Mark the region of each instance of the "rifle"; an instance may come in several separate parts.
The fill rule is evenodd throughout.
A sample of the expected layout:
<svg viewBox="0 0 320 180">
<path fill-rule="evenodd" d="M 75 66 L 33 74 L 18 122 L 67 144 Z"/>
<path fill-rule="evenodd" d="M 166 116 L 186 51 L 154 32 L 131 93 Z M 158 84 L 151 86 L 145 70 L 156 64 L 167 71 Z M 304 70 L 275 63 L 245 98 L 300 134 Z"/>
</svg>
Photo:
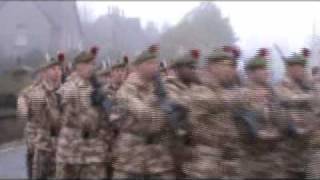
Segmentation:
<svg viewBox="0 0 320 180">
<path fill-rule="evenodd" d="M 154 76 L 155 90 L 154 92 L 158 99 L 160 105 L 160 109 L 168 115 L 168 119 L 170 128 L 171 129 L 170 133 L 171 135 L 170 140 L 169 149 L 171 153 L 175 159 L 176 160 L 174 166 L 178 177 L 184 177 L 184 176 L 181 165 L 181 159 L 185 159 L 188 154 L 182 153 L 181 152 L 188 139 L 187 137 L 186 128 L 187 123 L 186 122 L 188 114 L 188 110 L 184 107 L 181 105 L 169 100 L 169 99 L 163 83 L 161 79 L 160 73 L 159 71 L 155 77 Z"/>
<path fill-rule="evenodd" d="M 256 141 L 258 134 L 258 130 L 256 120 L 257 122 L 257 114 L 253 111 L 247 110 L 249 109 L 242 108 L 238 108 L 234 110 L 233 109 L 233 114 L 236 121 L 240 120 L 243 124 L 244 126 L 247 130 L 249 137 L 251 141 Z"/>
<path fill-rule="evenodd" d="M 283 53 L 280 48 L 277 44 L 273 44 L 274 47 L 277 52 L 280 56 L 282 60 L 285 60 L 286 59 Z"/>
<path fill-rule="evenodd" d="M 232 108 L 231 107 L 233 116 L 236 122 L 236 124 L 239 123 L 239 121 L 243 124 L 247 131 L 250 139 L 252 142 L 256 141 L 258 135 L 257 120 L 257 115 L 255 112 L 243 107 L 238 107 L 236 108 Z M 231 88 L 239 87 L 243 86 L 243 82 L 241 80 L 240 76 L 237 76 L 235 81 Z"/>
<path fill-rule="evenodd" d="M 90 79 L 90 82 L 93 88 L 93 93 L 92 91 L 91 97 L 92 105 L 94 106 L 98 106 L 102 108 L 107 114 L 109 114 L 113 105 L 112 101 L 103 94 L 102 89 L 102 85 L 99 83 L 97 78 L 96 75 L 92 75 Z"/>
<path fill-rule="evenodd" d="M 169 100 L 167 96 L 167 93 L 161 79 L 160 73 L 156 73 L 158 74 L 154 77 L 155 86 L 155 90 L 154 92 L 157 97 L 160 105 L 161 110 L 165 112 L 168 116 L 169 122 L 170 127 L 176 132 L 180 129 L 181 129 L 187 118 L 187 114 L 188 110 L 184 107 L 181 105 Z"/>
</svg>

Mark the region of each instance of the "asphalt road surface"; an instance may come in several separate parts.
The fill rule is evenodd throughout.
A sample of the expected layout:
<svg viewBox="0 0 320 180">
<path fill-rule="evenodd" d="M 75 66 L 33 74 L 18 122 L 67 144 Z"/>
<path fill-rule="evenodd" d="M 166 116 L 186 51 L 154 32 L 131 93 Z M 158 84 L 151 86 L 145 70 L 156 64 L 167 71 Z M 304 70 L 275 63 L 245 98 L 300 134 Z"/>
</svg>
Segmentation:
<svg viewBox="0 0 320 180">
<path fill-rule="evenodd" d="M 18 179 L 27 178 L 26 171 L 25 160 L 26 146 L 20 141 L 15 141 L 17 142 L 13 142 L 6 144 L 0 146 L 0 179 Z"/>
</svg>

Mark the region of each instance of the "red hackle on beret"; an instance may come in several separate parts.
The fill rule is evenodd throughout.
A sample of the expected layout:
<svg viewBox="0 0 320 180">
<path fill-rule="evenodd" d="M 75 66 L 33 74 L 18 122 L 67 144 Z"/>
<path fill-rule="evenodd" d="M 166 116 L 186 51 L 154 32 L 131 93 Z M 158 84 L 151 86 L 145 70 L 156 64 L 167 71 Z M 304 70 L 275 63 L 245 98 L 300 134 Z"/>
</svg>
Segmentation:
<svg viewBox="0 0 320 180">
<path fill-rule="evenodd" d="M 258 56 L 261 57 L 266 58 L 269 54 L 269 50 L 266 48 L 260 48 L 258 51 Z"/>
<path fill-rule="evenodd" d="M 59 52 L 57 56 L 58 57 L 58 61 L 61 62 L 63 62 L 65 59 L 65 55 L 63 54 L 65 53 Z"/>
<path fill-rule="evenodd" d="M 306 58 L 310 57 L 311 51 L 307 48 L 302 48 L 301 52 L 302 50 L 302 55 Z"/>
<path fill-rule="evenodd" d="M 198 58 L 199 60 L 200 54 L 200 50 L 196 49 L 192 49 L 190 52 L 192 57 L 193 58 L 197 60 Z"/>
<path fill-rule="evenodd" d="M 90 50 L 91 54 L 92 54 L 96 56 L 99 50 L 99 49 L 97 46 L 93 46 Z"/>
<path fill-rule="evenodd" d="M 128 56 L 124 56 L 123 58 L 123 62 L 124 64 L 128 64 L 129 61 Z"/>
</svg>

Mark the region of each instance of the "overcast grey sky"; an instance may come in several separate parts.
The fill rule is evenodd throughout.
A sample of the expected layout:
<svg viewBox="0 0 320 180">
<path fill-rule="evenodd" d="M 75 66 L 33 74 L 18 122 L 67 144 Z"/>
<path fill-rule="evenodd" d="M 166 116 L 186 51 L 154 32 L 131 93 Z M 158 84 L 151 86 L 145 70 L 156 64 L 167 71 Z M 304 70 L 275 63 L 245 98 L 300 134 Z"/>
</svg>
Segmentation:
<svg viewBox="0 0 320 180">
<path fill-rule="evenodd" d="M 302 1 L 285 1 L 281 2 L 271 1 L 215 1 L 225 17 L 229 17 L 232 25 L 236 34 L 239 39 L 238 44 L 245 50 L 253 50 L 261 46 L 271 47 L 274 42 L 278 43 L 287 52 L 299 49 L 303 46 L 308 46 L 313 31 L 313 24 L 319 24 L 320 20 L 319 14 L 320 2 L 312 1 L 308 2 Z M 124 10 L 126 16 L 131 17 L 139 17 L 144 25 L 149 21 L 156 22 L 160 28 L 165 23 L 172 25 L 176 24 L 184 15 L 198 5 L 200 1 L 122 1 L 118 2 L 114 1 L 96 1 L 90 2 L 81 0 L 78 4 L 80 8 L 85 6 L 88 12 L 92 13 L 92 20 L 106 13 L 107 7 L 111 5 L 115 5 Z"/>
</svg>

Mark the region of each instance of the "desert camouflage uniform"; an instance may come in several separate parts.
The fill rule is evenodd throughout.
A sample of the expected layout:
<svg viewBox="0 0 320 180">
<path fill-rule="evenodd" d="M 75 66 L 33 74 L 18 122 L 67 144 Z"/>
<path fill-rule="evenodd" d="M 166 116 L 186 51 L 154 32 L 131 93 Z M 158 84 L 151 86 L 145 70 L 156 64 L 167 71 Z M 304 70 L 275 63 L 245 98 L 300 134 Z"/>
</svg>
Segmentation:
<svg viewBox="0 0 320 180">
<path fill-rule="evenodd" d="M 31 113 L 31 107 L 30 100 L 31 102 L 30 94 L 33 90 L 33 89 L 37 84 L 39 82 L 34 82 L 34 83 L 22 90 L 18 97 L 17 102 L 17 115 L 18 119 L 24 121 L 26 124 L 24 130 L 24 136 L 26 143 L 27 147 L 26 160 L 26 164 L 28 176 L 30 179 L 32 176 L 32 170 L 34 153 L 35 149 L 34 145 L 35 145 L 34 141 L 35 141 L 37 126 Z"/>
<path fill-rule="evenodd" d="M 240 126 L 240 131 L 242 139 L 242 149 L 245 151 L 241 159 L 241 169 L 242 177 L 247 178 L 286 178 L 285 165 L 284 152 L 282 147 L 283 139 L 283 135 L 280 130 L 282 125 L 280 119 L 281 115 L 279 109 L 278 103 L 276 102 L 276 98 L 271 87 L 260 85 L 252 81 L 249 81 L 246 86 L 248 94 L 251 97 L 250 100 L 248 109 L 256 114 L 255 125 L 258 131 L 267 133 L 269 135 L 274 137 L 274 139 L 270 141 L 265 141 L 261 139 L 259 134 L 256 135 L 255 139 L 250 139 L 253 138 L 249 136 L 248 131 L 244 126 Z M 252 95 L 258 91 L 263 92 L 264 96 L 263 99 L 254 99 Z"/>
<path fill-rule="evenodd" d="M 310 141 L 310 137 L 312 137 L 312 133 L 308 133 L 316 126 L 316 118 L 312 108 L 312 101 L 313 97 L 312 90 L 308 88 L 304 88 L 287 76 L 275 88 L 280 101 L 282 106 L 282 109 L 285 113 L 283 118 L 288 125 L 286 126 L 293 125 L 298 129 L 305 132 L 300 135 L 293 137 L 287 139 L 284 144 L 287 166 L 287 173 L 290 178 L 300 178 L 306 176 L 306 166 L 308 159 L 308 149 Z M 305 81 L 306 83 L 309 81 Z"/>
<path fill-rule="evenodd" d="M 166 132 L 169 128 L 168 122 L 164 113 L 159 108 L 156 102 L 156 98 L 153 94 L 153 84 L 145 84 L 136 73 L 131 73 L 128 78 L 121 87 L 117 93 L 117 99 L 120 105 L 126 108 L 127 114 L 126 119 L 121 124 L 121 131 L 115 144 L 114 153 L 116 160 L 114 164 L 114 178 L 143 177 L 150 176 L 154 176 L 166 178 L 173 178 L 173 161 L 167 148 L 168 140 Z"/>
<path fill-rule="evenodd" d="M 241 89 L 229 90 L 225 89 L 217 83 L 214 79 L 207 77 L 207 80 L 203 81 L 204 85 L 191 86 L 191 105 L 192 109 L 191 116 L 191 130 L 192 157 L 190 162 L 184 165 L 184 170 L 188 177 L 193 178 L 238 178 L 240 174 L 240 156 L 241 158 L 240 140 L 236 126 L 234 122 L 232 113 L 230 108 L 242 103 L 242 98 L 246 98 L 241 95 L 245 93 L 239 90 Z"/>
<path fill-rule="evenodd" d="M 184 106 L 186 108 L 191 112 L 191 108 L 190 104 L 191 102 L 191 98 L 189 92 L 191 88 L 191 86 L 196 86 L 195 82 L 190 84 L 191 85 L 187 85 L 182 82 L 175 76 L 167 76 L 164 81 L 166 89 L 168 93 L 168 97 L 175 102 L 179 104 Z M 189 160 L 190 160 L 191 155 L 190 136 L 190 112 L 187 116 L 186 122 L 183 123 L 183 127 L 181 127 L 181 130 L 185 132 L 182 133 L 186 133 L 180 140 L 182 141 L 175 144 L 181 144 L 178 146 L 176 146 L 176 150 L 172 148 L 172 151 L 175 163 L 178 178 L 181 178 L 187 176 L 183 173 L 182 169 L 183 163 Z"/>
<path fill-rule="evenodd" d="M 36 86 L 35 86 L 30 94 L 30 102 L 32 111 L 31 112 L 33 116 L 34 120 L 37 125 L 36 136 L 34 140 L 35 144 L 35 149 L 33 175 L 36 178 L 45 178 L 54 177 L 55 171 L 55 154 L 56 142 L 60 127 L 59 120 L 60 122 L 60 111 L 58 103 L 58 97 L 54 88 L 50 86 L 46 81 L 42 81 Z"/>
<path fill-rule="evenodd" d="M 75 72 L 69 76 L 67 82 L 63 84 L 59 91 L 61 95 L 61 102 L 63 110 L 62 117 L 62 128 L 58 139 L 57 150 L 57 167 L 56 178 L 106 178 L 106 161 L 108 153 L 105 151 L 108 149 L 105 138 L 108 138 L 106 124 L 98 108 L 92 106 L 90 97 L 93 90 L 90 82 L 82 79 Z"/>
<path fill-rule="evenodd" d="M 307 168 L 307 177 L 312 179 L 316 179 L 320 178 L 320 136 L 319 125 L 318 125 L 313 133 L 312 137 L 310 138 L 309 151 L 309 160 Z M 320 115 L 320 82 L 316 80 L 313 81 L 314 99 L 313 104 L 314 112 L 317 118 L 319 119 Z"/>
<path fill-rule="evenodd" d="M 106 160 L 108 168 L 108 178 L 112 178 L 113 171 L 113 167 L 112 165 L 115 160 L 114 160 L 112 156 L 114 144 L 116 142 L 119 131 L 121 120 L 122 119 L 127 115 L 121 114 L 125 111 L 120 109 L 121 106 L 118 106 L 116 97 L 116 93 L 121 85 L 117 85 L 110 83 L 106 83 L 102 88 L 103 93 L 104 93 L 106 98 L 107 98 L 112 102 L 112 106 L 110 112 L 106 113 L 103 114 L 107 117 L 104 118 L 108 120 L 108 134 L 109 138 L 105 138 L 106 142 L 104 143 L 108 144 L 106 151 L 109 155 L 107 160 Z"/>
</svg>

